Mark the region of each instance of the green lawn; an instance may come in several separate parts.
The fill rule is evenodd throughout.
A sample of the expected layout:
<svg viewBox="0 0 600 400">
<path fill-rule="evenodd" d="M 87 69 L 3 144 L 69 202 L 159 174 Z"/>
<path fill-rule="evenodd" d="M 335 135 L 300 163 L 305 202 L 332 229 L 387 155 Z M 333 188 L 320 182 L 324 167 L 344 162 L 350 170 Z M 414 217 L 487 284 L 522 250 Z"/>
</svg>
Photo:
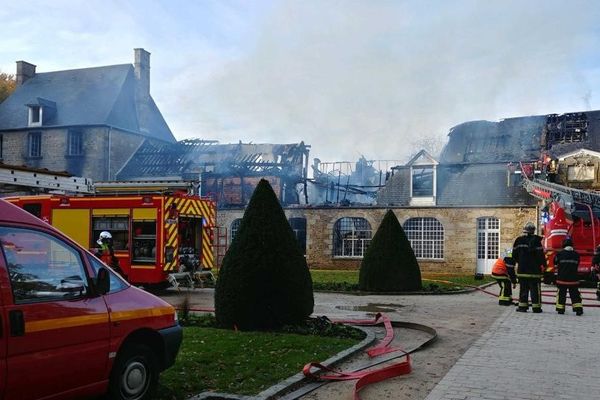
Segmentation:
<svg viewBox="0 0 600 400">
<path fill-rule="evenodd" d="M 313 361 L 323 361 L 335 354 L 358 343 L 358 339 L 338 338 L 308 335 L 261 332 L 238 332 L 214 328 L 184 327 L 184 339 L 175 365 L 161 374 L 159 390 L 155 398 L 165 400 L 184 399 L 207 390 L 237 394 L 254 395 L 278 382 L 299 372 L 306 363 Z"/>
<path fill-rule="evenodd" d="M 322 270 L 310 269 L 315 290 L 329 290 L 352 291 L 358 290 L 358 284 L 359 270 Z M 433 285 L 445 290 L 460 288 L 464 288 L 468 286 L 477 286 L 494 281 L 490 276 L 485 276 L 483 280 L 475 280 L 473 275 L 450 275 L 428 274 L 422 274 L 423 287 L 427 289 Z M 439 282 L 435 281 L 448 281 L 452 283 Z"/>
</svg>

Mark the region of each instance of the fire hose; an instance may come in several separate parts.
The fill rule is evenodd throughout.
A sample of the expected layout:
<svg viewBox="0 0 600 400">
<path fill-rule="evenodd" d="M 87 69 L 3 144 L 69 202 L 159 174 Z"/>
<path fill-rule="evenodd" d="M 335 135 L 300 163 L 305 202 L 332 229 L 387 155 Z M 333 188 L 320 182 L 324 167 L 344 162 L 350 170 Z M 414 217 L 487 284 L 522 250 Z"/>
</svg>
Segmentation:
<svg viewBox="0 0 600 400">
<path fill-rule="evenodd" d="M 378 357 L 377 361 L 372 361 L 347 372 L 340 371 L 317 362 L 312 362 L 305 365 L 302 371 L 306 378 L 313 381 L 279 398 L 283 400 L 293 400 L 313 391 L 330 381 L 357 380 L 354 391 L 354 400 L 360 400 L 359 392 L 366 386 L 390 378 L 407 374 L 411 372 L 411 366 L 410 355 L 434 342 L 437 338 L 437 330 L 428 326 L 411 322 L 397 321 L 392 321 L 385 315 L 377 313 L 374 319 L 361 319 L 331 320 L 331 322 L 360 326 L 374 326 L 383 324 L 385 329 L 385 336 L 378 344 L 366 350 L 367 355 L 371 358 Z M 394 327 L 419 330 L 431 335 L 428 339 L 412 349 L 406 350 L 399 347 L 389 346 L 394 338 Z M 404 361 L 386 366 L 377 370 L 365 371 L 364 370 L 401 357 L 405 357 Z M 188 311 L 205 312 L 214 312 L 214 308 L 189 308 Z"/>
<path fill-rule="evenodd" d="M 585 306 L 588 307 L 600 307 L 600 304 L 595 296 L 594 298 L 588 297 L 583 297 L 584 294 L 589 294 L 593 293 L 595 295 L 596 291 L 583 291 L 583 290 L 579 292 L 582 294 L 582 300 L 591 300 L 596 302 L 596 304 L 592 304 L 586 303 Z M 477 286 L 460 284 L 462 286 L 471 288 L 494 297 L 498 297 L 497 294 L 487 290 L 485 288 Z M 541 290 L 541 297 L 552 297 L 556 296 L 556 290 Z M 443 280 L 427 279 L 427 281 L 450 284 L 456 284 L 454 282 Z M 550 305 L 555 305 L 555 302 L 547 301 L 543 301 L 540 303 Z"/>
</svg>

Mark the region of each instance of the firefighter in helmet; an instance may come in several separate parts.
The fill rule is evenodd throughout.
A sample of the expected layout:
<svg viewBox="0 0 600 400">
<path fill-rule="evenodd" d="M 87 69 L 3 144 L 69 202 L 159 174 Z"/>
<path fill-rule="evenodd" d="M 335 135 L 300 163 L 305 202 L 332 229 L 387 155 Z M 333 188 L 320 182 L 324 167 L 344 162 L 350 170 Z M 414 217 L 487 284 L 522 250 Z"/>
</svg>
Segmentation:
<svg viewBox="0 0 600 400">
<path fill-rule="evenodd" d="M 516 287 L 516 278 L 514 261 L 512 257 L 512 249 L 507 249 L 504 253 L 494 264 L 492 268 L 492 278 L 494 278 L 500 287 L 500 291 L 498 297 L 499 305 L 508 306 L 512 305 L 512 288 Z"/>
<path fill-rule="evenodd" d="M 542 244 L 542 238 L 535 234 L 535 225 L 531 222 L 527 222 L 523 229 L 523 235 L 518 237 L 514 242 L 512 255 L 517 267 L 516 274 L 518 278 L 520 286 L 518 307 L 516 311 L 521 312 L 527 312 L 529 305 L 529 298 L 531 298 L 532 310 L 535 313 L 542 313 L 541 300 L 541 283 L 542 273 L 546 268 L 546 261 Z"/>
<path fill-rule="evenodd" d="M 114 252 L 113 242 L 112 235 L 107 231 L 102 231 L 99 235 L 99 237 L 96 243 L 100 246 L 95 255 L 103 261 L 107 265 L 112 268 L 115 272 L 119 273 L 123 278 L 127 278 L 121 269 L 119 265 L 119 261 Z"/>
<path fill-rule="evenodd" d="M 594 255 L 592 259 L 592 263 L 591 278 L 593 281 L 597 281 L 597 288 L 596 292 L 597 300 L 599 300 L 600 302 L 600 246 L 597 246 Z"/>
<path fill-rule="evenodd" d="M 572 240 L 568 238 L 563 241 L 563 250 L 557 253 L 554 260 L 556 268 L 556 283 L 557 289 L 556 310 L 560 315 L 565 313 L 566 294 L 568 289 L 572 305 L 573 310 L 578 316 L 583 314 L 582 298 L 579 289 L 579 281 L 577 273 L 579 264 L 580 256 L 574 249 Z"/>
</svg>

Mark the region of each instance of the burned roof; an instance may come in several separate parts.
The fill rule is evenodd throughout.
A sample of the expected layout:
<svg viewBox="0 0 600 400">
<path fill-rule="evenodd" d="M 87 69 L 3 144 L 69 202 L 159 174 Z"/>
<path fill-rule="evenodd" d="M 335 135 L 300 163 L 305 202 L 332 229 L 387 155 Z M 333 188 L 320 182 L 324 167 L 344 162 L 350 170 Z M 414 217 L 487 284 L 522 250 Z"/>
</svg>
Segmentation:
<svg viewBox="0 0 600 400">
<path fill-rule="evenodd" d="M 74 126 L 87 125 L 105 125 L 130 131 L 167 142 L 172 142 L 176 140 L 151 96 L 144 100 L 136 100 L 135 95 L 136 80 L 134 74 L 134 67 L 130 64 L 117 65 L 39 73 L 27 80 L 12 93 L 0 106 L 0 131 L 28 129 L 28 105 L 42 105 L 53 109 L 52 116 L 44 115 L 44 127 Z"/>
<path fill-rule="evenodd" d="M 454 163 L 476 163 L 505 162 L 538 159 L 540 152 L 540 139 L 546 120 L 546 116 L 532 116 L 534 117 L 512 118 L 503 120 L 499 122 L 481 121 L 469 121 L 451 128 L 449 135 L 449 140 L 442 152 L 440 159 L 441 164 Z"/>
<path fill-rule="evenodd" d="M 285 174 L 302 178 L 304 170 L 304 157 L 308 157 L 310 146 L 303 143 L 283 144 L 246 144 L 242 143 L 232 144 L 219 144 L 215 141 L 208 141 L 196 139 L 187 139 L 176 143 L 159 145 L 146 141 L 117 174 L 117 180 L 143 179 L 150 177 L 178 176 L 185 179 L 187 175 L 197 174 L 201 172 L 216 175 L 231 175 L 258 176 L 268 174 L 276 175 Z"/>
<path fill-rule="evenodd" d="M 509 118 L 497 122 L 485 121 L 472 121 L 463 123 L 452 128 L 449 134 L 449 140 L 442 152 L 440 159 L 441 164 L 456 163 L 481 163 L 531 161 L 539 159 L 543 150 L 556 157 L 580 148 L 586 148 L 600 152 L 600 111 L 588 111 L 559 114 L 555 114 Z"/>
</svg>

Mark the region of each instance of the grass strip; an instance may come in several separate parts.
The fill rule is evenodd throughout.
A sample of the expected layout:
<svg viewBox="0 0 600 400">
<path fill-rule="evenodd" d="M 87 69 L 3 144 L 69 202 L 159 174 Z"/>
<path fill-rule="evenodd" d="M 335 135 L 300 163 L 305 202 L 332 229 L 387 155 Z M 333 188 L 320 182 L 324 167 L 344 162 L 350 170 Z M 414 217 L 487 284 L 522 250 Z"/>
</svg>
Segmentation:
<svg viewBox="0 0 600 400">
<path fill-rule="evenodd" d="M 358 291 L 359 270 L 324 270 L 310 269 L 313 281 L 313 289 L 318 290 L 349 291 L 347 292 Z M 464 289 L 470 286 L 477 286 L 494 281 L 490 276 L 486 276 L 482 279 L 476 280 L 474 275 L 429 274 L 422 274 L 423 288 L 426 291 L 438 292 L 441 291 L 455 291 Z M 438 281 L 448 281 L 452 283 L 436 282 Z"/>
<path fill-rule="evenodd" d="M 306 363 L 313 361 L 322 361 L 358 343 L 359 339 L 326 337 L 310 335 L 262 332 L 239 332 L 214 328 L 184 327 L 184 339 L 175 365 L 162 373 L 156 399 L 165 400 L 185 399 L 207 390 L 245 395 L 254 395 L 266 389 L 274 384 L 299 372 Z"/>
</svg>

